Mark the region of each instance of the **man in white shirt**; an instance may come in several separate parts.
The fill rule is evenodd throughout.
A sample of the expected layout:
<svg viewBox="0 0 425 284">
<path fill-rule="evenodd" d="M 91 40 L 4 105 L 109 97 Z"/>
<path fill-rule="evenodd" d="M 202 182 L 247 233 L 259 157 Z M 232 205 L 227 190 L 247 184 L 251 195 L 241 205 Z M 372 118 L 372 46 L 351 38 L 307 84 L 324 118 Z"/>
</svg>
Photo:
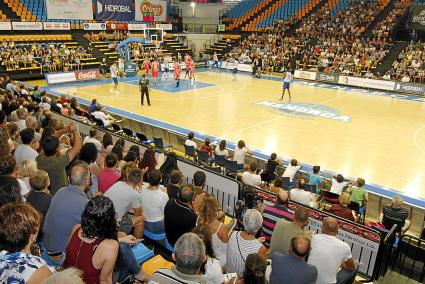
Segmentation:
<svg viewBox="0 0 425 284">
<path fill-rule="evenodd" d="M 290 190 L 290 200 L 303 204 L 308 206 L 313 207 L 315 206 L 315 196 L 310 192 L 305 190 L 306 184 L 305 180 L 303 179 L 299 179 L 296 187 Z"/>
<path fill-rule="evenodd" d="M 293 180 L 297 172 L 301 167 L 301 165 L 298 165 L 298 163 L 296 159 L 292 159 L 290 163 L 285 170 L 282 176 L 283 177 L 288 177 L 290 178 L 290 182 L 293 182 Z"/>
<path fill-rule="evenodd" d="M 15 149 L 14 156 L 15 160 L 18 165 L 24 161 L 27 160 L 35 160 L 38 155 L 38 152 L 32 147 L 37 147 L 36 142 L 34 135 L 34 130 L 30 128 L 26 128 L 20 132 L 20 136 L 21 138 L 22 144 Z"/>
<path fill-rule="evenodd" d="M 103 122 L 104 126 L 109 126 L 114 120 L 115 119 L 111 116 L 102 112 L 102 110 L 101 106 L 97 106 L 95 111 L 91 113 L 95 118 L 100 120 Z"/>
<path fill-rule="evenodd" d="M 188 134 L 188 138 L 186 139 L 184 143 L 187 146 L 191 146 L 195 148 L 193 149 L 197 149 L 197 145 L 196 142 L 193 141 L 194 137 L 194 133 L 193 132 L 189 132 Z"/>
<path fill-rule="evenodd" d="M 243 172 L 242 177 L 242 179 L 243 183 L 244 183 L 251 186 L 256 187 L 260 186 L 262 181 L 261 182 L 261 177 L 260 175 L 256 173 L 257 167 L 257 163 L 255 162 L 251 162 L 250 166 L 248 171 Z"/>
<path fill-rule="evenodd" d="M 311 245 L 311 251 L 309 256 L 308 263 L 317 267 L 318 275 L 317 284 L 342 283 L 352 283 L 357 272 L 356 267 L 351 252 L 350 246 L 346 243 L 338 239 L 336 236 L 338 232 L 338 221 L 332 217 L 328 217 L 323 220 L 322 230 L 322 234 L 317 234 L 312 236 Z M 338 272 L 338 271 L 341 266 L 342 270 Z"/>
<path fill-rule="evenodd" d="M 96 147 L 99 152 L 101 151 L 102 145 L 100 141 L 96 138 L 97 133 L 96 129 L 90 129 L 89 136 L 86 136 L 83 141 L 83 145 L 87 143 L 93 143 Z"/>
<path fill-rule="evenodd" d="M 129 234 L 134 229 L 133 235 L 138 239 L 143 238 L 144 224 L 144 219 L 141 206 L 142 200 L 140 193 L 136 190 L 143 182 L 143 178 L 144 172 L 138 168 L 131 169 L 125 181 L 118 181 L 106 191 L 105 196 L 112 200 L 117 216 L 117 220 L 120 226 L 119 231 Z"/>
</svg>

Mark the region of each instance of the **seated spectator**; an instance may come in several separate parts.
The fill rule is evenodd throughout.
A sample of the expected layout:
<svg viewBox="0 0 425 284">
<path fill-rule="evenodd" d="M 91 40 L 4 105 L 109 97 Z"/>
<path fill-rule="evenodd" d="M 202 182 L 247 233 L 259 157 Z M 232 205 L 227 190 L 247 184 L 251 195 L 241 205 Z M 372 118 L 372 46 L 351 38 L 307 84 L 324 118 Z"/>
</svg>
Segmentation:
<svg viewBox="0 0 425 284">
<path fill-rule="evenodd" d="M 62 267 L 66 268 L 73 267 L 80 269 L 83 273 L 83 280 L 87 283 L 112 283 L 112 276 L 116 260 L 118 255 L 119 245 L 117 239 L 117 229 L 113 204 L 110 199 L 102 196 L 96 196 L 88 202 L 81 216 L 81 225 L 74 226 L 70 235 L 70 239 L 66 249 L 66 257 Z"/>
<path fill-rule="evenodd" d="M 175 244 L 174 249 L 173 258 L 176 264 L 172 269 L 160 269 L 154 273 L 151 279 L 151 283 L 200 283 L 204 284 L 207 283 L 207 279 L 203 276 L 200 275 L 200 269 L 207 258 L 205 246 L 202 240 L 194 233 L 186 233 L 179 238 Z"/>
<path fill-rule="evenodd" d="M 172 247 L 180 237 L 184 234 L 191 231 L 196 225 L 198 216 L 193 209 L 193 202 L 195 198 L 194 186 L 190 184 L 186 184 L 181 187 L 178 195 L 179 199 L 169 199 L 164 209 L 164 223 L 165 231 L 167 239 Z"/>
<path fill-rule="evenodd" d="M 228 150 L 226 148 L 226 140 L 221 140 L 219 145 L 216 147 L 214 152 L 216 156 L 223 156 L 227 158 L 229 155 Z"/>
<path fill-rule="evenodd" d="M 281 220 L 292 221 L 294 217 L 289 211 L 288 206 L 288 200 L 289 196 L 287 192 L 281 189 L 276 195 L 276 204 L 274 205 L 265 207 L 262 214 L 263 218 L 262 231 L 262 237 L 265 237 L 264 245 L 268 248 L 270 245 L 271 237 L 275 227 L 276 223 Z"/>
<path fill-rule="evenodd" d="M 322 233 L 313 235 L 311 242 L 311 251 L 308 260 L 308 264 L 316 266 L 318 273 L 317 283 L 352 283 L 357 272 L 356 267 L 351 252 L 350 246 L 346 243 L 338 239 L 336 236 L 338 232 L 338 221 L 332 217 L 327 217 L 323 220 Z M 343 268 L 339 271 L 338 271 L 340 267 Z"/>
<path fill-rule="evenodd" d="M 11 203 L 22 203 L 22 197 L 20 193 L 20 187 L 19 183 L 16 178 L 13 177 L 8 175 L 0 175 L 0 207 L 1 207 L 6 204 Z"/>
<path fill-rule="evenodd" d="M 233 161 L 236 161 L 239 169 L 243 169 L 245 165 L 245 158 L 246 154 L 252 154 L 252 150 L 251 152 L 246 146 L 244 141 L 242 140 L 240 140 L 234 150 L 233 159 Z"/>
<path fill-rule="evenodd" d="M 88 113 L 90 114 L 96 111 L 99 106 L 100 108 L 100 104 L 99 104 L 96 99 L 92 99 L 91 103 L 88 107 Z"/>
<path fill-rule="evenodd" d="M 16 163 L 14 159 L 11 155 L 7 153 L 5 156 L 1 157 L 0 162 L 0 175 L 8 175 L 17 179 L 18 182 L 20 187 L 20 195 L 25 198 L 28 194 L 29 193 L 29 189 L 26 184 L 24 180 L 17 178 L 18 177 L 18 170 L 16 166 Z"/>
<path fill-rule="evenodd" d="M 320 193 L 320 188 L 323 188 L 323 184 L 324 180 L 323 177 L 320 176 L 320 166 L 313 166 L 313 173 L 310 174 L 309 178 L 308 185 L 315 185 L 316 187 L 316 193 Z"/>
<path fill-rule="evenodd" d="M 54 268 L 48 266 L 44 260 L 37 256 L 31 255 L 30 248 L 35 241 L 39 230 L 41 218 L 40 214 L 30 205 L 18 204 L 8 204 L 0 208 L 0 275 L 0 281 L 3 283 L 41 283 L 48 278 L 55 272 Z"/>
<path fill-rule="evenodd" d="M 346 192 L 343 192 L 339 197 L 339 204 L 334 204 L 330 207 L 329 212 L 335 215 L 354 222 L 355 218 L 352 210 L 347 207 L 350 203 L 350 194 Z"/>
<path fill-rule="evenodd" d="M 343 191 L 350 183 L 348 180 L 344 179 L 344 178 L 341 174 L 337 174 L 339 175 L 332 177 L 331 181 L 332 183 L 330 190 L 330 192 L 340 195 Z"/>
<path fill-rule="evenodd" d="M 315 195 L 310 192 L 305 190 L 306 186 L 305 181 L 304 179 L 299 179 L 297 183 L 296 187 L 290 190 L 290 198 L 291 200 L 311 207 L 315 207 L 316 205 Z"/>
<path fill-rule="evenodd" d="M 211 195 L 204 199 L 199 212 L 198 224 L 204 224 L 208 225 L 209 229 L 212 233 L 212 248 L 213 246 L 215 256 L 219 261 L 222 268 L 226 266 L 227 249 L 227 245 L 229 238 L 229 231 L 226 225 L 217 219 L 218 214 L 220 210 L 219 204 L 215 196 Z"/>
<path fill-rule="evenodd" d="M 267 264 L 263 256 L 262 256 L 257 253 L 254 253 L 247 256 L 245 264 L 244 271 L 242 277 L 238 278 L 232 278 L 227 284 L 264 284 L 268 283 L 267 280 Z"/>
<path fill-rule="evenodd" d="M 183 180 L 183 176 L 180 170 L 173 170 L 170 175 L 169 183 L 166 186 L 169 199 L 174 198 L 174 199 L 178 199 L 178 194 L 180 185 Z"/>
<path fill-rule="evenodd" d="M 30 128 L 26 128 L 20 132 L 20 136 L 21 138 L 22 144 L 15 149 L 14 156 L 16 163 L 19 164 L 23 161 L 26 160 L 35 160 L 38 155 L 38 151 L 34 150 L 38 148 L 34 134 L 36 134 L 34 130 Z"/>
<path fill-rule="evenodd" d="M 281 190 L 285 190 L 283 188 L 283 179 L 279 176 L 277 176 L 275 180 L 273 182 L 270 187 L 270 192 L 275 193 L 273 194 L 278 194 Z"/>
<path fill-rule="evenodd" d="M 347 189 L 347 192 L 350 193 L 350 201 L 352 204 L 354 203 L 357 210 L 358 212 L 358 208 L 363 206 L 363 208 L 366 204 L 368 200 L 368 195 L 367 191 L 363 188 L 365 184 L 365 180 L 361 178 L 358 178 L 356 184 L 351 186 Z"/>
<path fill-rule="evenodd" d="M 317 268 L 311 264 L 307 264 L 305 260 L 308 256 L 311 246 L 311 242 L 309 238 L 301 234 L 298 234 L 291 239 L 287 254 L 276 252 L 271 255 L 272 265 L 272 271 L 270 277 L 270 284 L 278 283 L 287 284 L 310 283 L 316 283 L 318 274 Z"/>
<path fill-rule="evenodd" d="M 295 176 L 298 171 L 301 167 L 301 165 L 299 165 L 297 160 L 296 159 L 292 159 L 290 163 L 286 168 L 282 176 L 283 177 L 289 177 L 291 183 L 292 182 L 293 182 Z"/>
<path fill-rule="evenodd" d="M 142 188 L 140 192 L 141 196 L 143 211 L 144 209 L 145 223 L 144 228 L 148 231 L 157 234 L 161 234 L 165 232 L 164 225 L 164 208 L 167 203 L 169 199 L 167 193 L 161 190 L 160 186 L 161 178 L 162 178 L 160 170 L 152 170 L 148 175 L 149 185 Z"/>
<path fill-rule="evenodd" d="M 77 161 L 71 167 L 70 185 L 59 189 L 53 197 L 48 211 L 45 217 L 43 232 L 43 246 L 49 259 L 56 262 L 60 265 L 63 261 L 64 254 L 73 226 L 80 223 L 82 213 L 88 201 L 85 191 L 88 187 L 90 182 L 90 174 L 88 166 L 86 163 Z"/>
<path fill-rule="evenodd" d="M 243 172 L 242 177 L 242 181 L 247 185 L 249 185 L 255 187 L 259 187 L 262 183 L 261 177 L 258 173 L 257 175 L 257 163 L 255 162 L 251 162 L 250 166 L 248 171 Z"/>
<path fill-rule="evenodd" d="M 19 132 L 20 132 L 26 128 L 26 119 L 28 115 L 27 109 L 20 107 L 16 112 L 18 119 L 17 124 Z"/>
<path fill-rule="evenodd" d="M 193 179 L 193 183 L 195 187 L 195 194 L 198 195 L 205 193 L 204 189 L 206 182 L 206 175 L 204 171 L 196 171 L 194 174 Z"/>
<path fill-rule="evenodd" d="M 159 169 L 162 175 L 162 184 L 166 185 L 168 184 L 170 179 L 170 173 L 171 175 L 172 171 L 179 170 L 177 163 L 177 157 L 176 153 L 172 152 L 168 154 L 166 159 Z"/>
<path fill-rule="evenodd" d="M 89 136 L 86 136 L 83 141 L 83 145 L 87 143 L 93 143 L 95 145 L 99 152 L 102 150 L 102 146 L 101 142 L 97 139 L 97 130 L 95 129 L 90 129 L 89 134 Z"/>
<path fill-rule="evenodd" d="M 102 151 L 105 155 L 110 154 L 113 147 L 113 140 L 111 134 L 110 134 L 107 132 L 105 132 L 102 139 Z"/>
<path fill-rule="evenodd" d="M 130 170 L 127 178 L 123 181 L 119 181 L 112 185 L 104 195 L 112 200 L 117 215 L 117 219 L 119 226 L 119 231 L 129 234 L 133 231 L 133 235 L 138 239 L 143 238 L 144 224 L 144 219 L 143 212 L 141 207 L 142 203 L 142 199 L 140 193 L 136 190 L 142 185 L 144 172 L 137 168 Z"/>
<path fill-rule="evenodd" d="M 189 132 L 187 136 L 187 138 L 184 143 L 187 147 L 188 146 L 194 147 L 194 149 L 197 149 L 197 145 L 196 142 L 193 141 L 194 137 L 194 133 L 193 132 Z"/>
<path fill-rule="evenodd" d="M 105 113 L 102 108 L 101 106 L 97 106 L 95 110 L 96 111 L 89 113 L 95 118 L 102 121 L 103 125 L 103 126 L 107 127 L 108 126 L 116 120 L 110 115 Z"/>
<path fill-rule="evenodd" d="M 86 162 L 89 166 L 91 177 L 90 185 L 89 189 L 86 193 L 89 198 L 91 198 L 98 194 L 98 179 L 101 169 L 97 162 L 98 155 L 98 151 L 94 143 L 89 142 L 91 143 L 88 143 L 84 144 L 80 152 L 79 159 L 80 160 Z"/>
<path fill-rule="evenodd" d="M 55 274 L 51 275 L 47 280 L 42 283 L 44 284 L 85 284 L 82 277 L 82 271 L 79 270 L 75 268 L 68 268 L 55 273 Z"/>
<path fill-rule="evenodd" d="M 149 148 L 147 149 L 146 149 L 141 160 L 139 164 L 139 168 L 143 169 L 147 168 L 147 172 L 145 173 L 149 174 L 149 172 L 155 169 L 157 165 L 157 162 L 155 156 L 155 152 L 153 149 Z M 143 181 L 147 182 L 147 176 L 145 176 L 145 180 Z"/>
<path fill-rule="evenodd" d="M 28 189 L 29 191 L 31 188 L 29 182 L 30 177 L 37 171 L 37 164 L 35 160 L 25 160 L 19 164 L 18 167 L 18 172 L 17 177 L 18 175 L 18 180 L 20 183 L 24 183 L 24 187 Z"/>
<path fill-rule="evenodd" d="M 270 255 L 276 252 L 284 254 L 288 254 L 288 249 L 291 239 L 298 234 L 303 233 L 309 233 L 302 231 L 309 222 L 309 211 L 306 207 L 300 206 L 294 211 L 294 218 L 291 223 L 285 220 L 282 220 L 276 223 L 276 225 L 271 237 L 270 247 L 268 253 Z"/>
<path fill-rule="evenodd" d="M 28 116 L 26 120 L 26 127 L 34 130 L 34 137 L 36 141 L 36 142 L 40 142 L 41 136 L 41 135 L 39 132 L 39 123 L 36 117 L 34 116 Z M 21 137 L 22 139 L 22 136 Z"/>
<path fill-rule="evenodd" d="M 402 226 L 401 231 L 403 232 L 407 230 L 410 226 L 409 213 L 407 209 L 402 207 L 403 205 L 403 200 L 401 196 L 395 195 L 392 199 L 391 204 L 387 205 L 384 205 L 383 210 L 383 214 L 382 212 L 380 218 L 384 224 L 385 226 L 384 219 L 386 216 L 395 220 L 399 220 L 402 222 Z"/>
<path fill-rule="evenodd" d="M 42 231 L 44 224 L 45 217 L 49 209 L 51 202 L 52 197 L 48 189 L 50 185 L 50 180 L 48 176 L 47 172 L 40 170 L 30 177 L 29 181 L 31 190 L 27 197 L 26 203 L 34 207 L 41 215 L 40 227 Z M 39 232 L 38 236 L 38 240 L 42 240 L 42 232 Z"/>
<path fill-rule="evenodd" d="M 277 176 L 275 172 L 276 168 L 280 163 L 279 159 L 278 161 L 277 159 L 277 155 L 276 153 L 272 153 L 269 160 L 267 162 L 266 169 L 261 175 L 262 180 L 268 183 L 276 179 Z"/>
<path fill-rule="evenodd" d="M 65 169 L 69 164 L 79 153 L 82 147 L 80 134 L 75 125 L 70 123 L 69 128 L 73 135 L 73 139 L 72 148 L 68 150 L 65 154 L 59 156 L 59 138 L 52 136 L 46 137 L 42 142 L 43 151 L 38 155 L 36 159 L 37 163 L 37 168 L 40 170 L 45 170 L 49 175 L 50 180 L 51 184 L 50 189 L 51 194 L 54 195 L 57 191 L 59 189 L 67 185 L 68 184 L 68 180 Z"/>
<path fill-rule="evenodd" d="M 104 194 L 108 191 L 109 188 L 119 180 L 120 176 L 120 175 L 116 170 L 118 162 L 117 154 L 111 153 L 106 156 L 105 161 L 105 168 L 102 169 L 99 174 L 98 179 L 98 191 Z"/>
<path fill-rule="evenodd" d="M 208 283 L 213 284 L 221 284 L 224 282 L 224 278 L 221 265 L 219 260 L 216 256 L 213 248 L 211 231 L 208 225 L 202 224 L 194 228 L 192 232 L 199 236 L 205 245 L 207 258 L 205 263 L 201 268 L 201 272 L 207 279 Z"/>
<path fill-rule="evenodd" d="M 258 253 L 263 256 L 266 256 L 267 248 L 255 237 L 262 224 L 263 220 L 260 212 L 254 209 L 249 209 L 245 212 L 243 220 L 244 231 L 235 231 L 230 237 L 228 244 L 226 267 L 226 271 L 229 273 L 237 273 L 238 277 L 243 277 L 244 265 L 249 254 Z"/>
</svg>

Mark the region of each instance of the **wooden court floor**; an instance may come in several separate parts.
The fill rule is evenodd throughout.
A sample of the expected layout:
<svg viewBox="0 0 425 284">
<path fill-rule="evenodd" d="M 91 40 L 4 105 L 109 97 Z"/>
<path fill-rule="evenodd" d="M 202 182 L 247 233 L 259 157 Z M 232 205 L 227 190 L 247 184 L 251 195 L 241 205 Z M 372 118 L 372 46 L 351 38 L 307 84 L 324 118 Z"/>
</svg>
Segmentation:
<svg viewBox="0 0 425 284">
<path fill-rule="evenodd" d="M 140 107 L 140 98 L 136 78 L 119 84 L 119 94 L 115 95 L 110 92 L 112 86 L 111 82 L 97 82 L 87 85 L 55 86 L 54 90 L 89 100 L 96 97 L 101 104 L 118 108 L 202 133 L 236 142 L 240 139 L 245 140 L 247 146 L 267 154 L 275 152 L 281 157 L 297 159 L 302 162 L 353 177 L 364 177 L 367 183 L 372 183 L 397 190 L 411 197 L 425 199 L 425 103 L 358 92 L 311 86 L 295 82 L 291 86 L 292 100 L 288 105 L 288 97 L 280 101 L 282 80 L 258 79 L 242 74 L 234 81 L 230 73 L 224 71 L 218 72 L 197 72 L 197 84 L 208 83 L 198 87 L 188 84 L 177 93 L 172 82 L 161 82 L 160 89 L 152 89 L 151 94 L 152 107 Z"/>
</svg>

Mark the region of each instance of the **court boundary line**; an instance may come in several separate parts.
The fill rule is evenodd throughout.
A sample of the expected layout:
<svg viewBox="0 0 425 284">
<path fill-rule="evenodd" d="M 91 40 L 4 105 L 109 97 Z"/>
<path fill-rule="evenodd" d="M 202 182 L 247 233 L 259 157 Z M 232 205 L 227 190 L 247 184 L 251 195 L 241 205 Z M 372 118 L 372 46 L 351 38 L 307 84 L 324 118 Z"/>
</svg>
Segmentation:
<svg viewBox="0 0 425 284">
<path fill-rule="evenodd" d="M 425 151 L 419 143 L 418 144 L 417 138 L 418 134 L 423 130 L 425 129 L 425 125 L 423 126 L 418 128 L 415 132 L 413 138 L 416 148 L 423 154 L 425 155 Z"/>
</svg>

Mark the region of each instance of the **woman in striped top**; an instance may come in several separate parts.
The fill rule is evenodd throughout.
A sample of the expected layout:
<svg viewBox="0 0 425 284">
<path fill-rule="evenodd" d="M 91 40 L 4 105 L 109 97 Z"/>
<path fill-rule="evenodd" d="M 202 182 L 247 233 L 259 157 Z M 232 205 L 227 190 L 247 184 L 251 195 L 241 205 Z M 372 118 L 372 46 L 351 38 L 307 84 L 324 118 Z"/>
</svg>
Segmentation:
<svg viewBox="0 0 425 284">
<path fill-rule="evenodd" d="M 260 212 L 254 209 L 248 209 L 245 213 L 243 220 L 244 231 L 234 232 L 231 236 L 228 243 L 226 269 L 227 273 L 237 273 L 238 277 L 242 277 L 247 257 L 251 254 L 257 253 L 265 257 L 267 252 L 267 250 L 260 240 L 256 239 L 255 235 L 261 227 L 263 220 Z"/>
</svg>

